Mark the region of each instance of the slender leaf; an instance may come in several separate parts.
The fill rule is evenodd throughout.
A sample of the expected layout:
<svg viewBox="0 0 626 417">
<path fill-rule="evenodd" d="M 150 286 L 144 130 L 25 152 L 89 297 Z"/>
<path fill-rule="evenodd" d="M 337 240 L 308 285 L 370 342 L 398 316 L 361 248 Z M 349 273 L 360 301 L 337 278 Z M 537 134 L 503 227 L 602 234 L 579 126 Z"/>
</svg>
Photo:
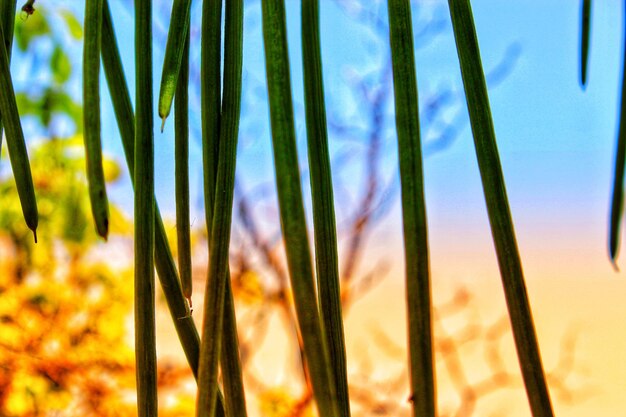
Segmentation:
<svg viewBox="0 0 626 417">
<path fill-rule="evenodd" d="M 101 130 L 100 121 L 100 58 L 102 15 L 102 0 L 86 0 L 85 13 L 85 38 L 83 52 L 83 109 L 84 138 L 88 183 L 92 214 L 98 234 L 106 240 L 108 233 L 108 205 L 102 160 Z"/>
<path fill-rule="evenodd" d="M 222 110 L 220 122 L 220 141 L 219 160 L 231 158 L 235 164 L 235 155 L 229 154 L 236 151 L 241 105 L 242 83 L 241 79 L 243 51 L 243 19 L 244 9 L 242 0 L 234 0 L 226 4 L 226 35 L 224 41 L 224 96 L 222 100 Z M 226 267 L 223 322 L 222 331 L 222 348 L 220 359 L 226 408 L 231 416 L 247 417 L 245 390 L 243 386 L 243 377 L 239 352 L 239 342 L 237 330 L 237 321 L 228 265 L 228 259 L 226 259 Z M 230 203 L 225 210 L 232 211 L 232 195 L 235 183 L 233 171 L 228 173 L 231 177 L 226 177 Z M 211 191 L 216 198 L 215 205 L 213 212 L 218 214 L 219 210 L 216 191 L 221 180 L 218 162 L 216 169 L 217 175 L 217 182 Z M 233 140 L 230 145 L 223 144 L 225 140 Z M 212 226 L 209 230 L 213 230 L 216 226 Z"/>
<path fill-rule="evenodd" d="M 212 416 L 214 397 L 217 387 L 217 371 L 219 359 L 221 358 L 226 403 L 229 415 L 246 417 L 245 400 L 238 351 L 234 310 L 230 288 L 230 278 L 228 262 L 236 161 L 236 152 L 241 104 L 243 43 L 243 0 L 231 0 L 226 3 L 224 68 L 224 92 L 219 123 L 219 157 L 217 163 L 217 175 L 214 187 L 208 190 L 214 197 L 214 207 L 210 232 L 210 255 L 208 277 L 205 293 L 203 326 L 200 362 L 197 416 Z"/>
<path fill-rule="evenodd" d="M 157 417 L 157 377 L 155 320 L 154 263 L 154 154 L 153 129 L 152 56 L 152 7 L 151 0 L 135 0 L 135 80 L 136 84 L 135 153 L 135 182 L 135 237 L 135 336 L 136 370 L 139 417 Z"/>
<path fill-rule="evenodd" d="M 426 211 L 419 120 L 418 97 L 414 52 L 410 2 L 406 0 L 389 0 L 388 8 L 394 89 L 396 122 L 400 171 L 403 220 L 409 339 L 410 373 L 413 412 L 415 416 L 434 417 L 436 413 L 435 378 L 433 355 L 431 312 L 432 308 Z"/>
<path fill-rule="evenodd" d="M 213 215 L 218 154 L 219 123 L 221 107 L 221 79 L 220 75 L 221 21 L 222 1 L 203 1 L 202 18 L 201 57 L 201 108 L 203 168 L 205 211 L 205 219 L 210 237 Z"/>
<path fill-rule="evenodd" d="M 12 48 L 14 33 L 15 14 L 17 5 L 17 0 L 4 0 L 0 2 L 0 26 L 5 36 L 5 45 L 9 67 L 10 67 Z M 2 143 L 2 134 L 3 130 L 2 123 L 2 118 L 0 114 L 0 148 Z"/>
<path fill-rule="evenodd" d="M 35 242 L 37 241 L 36 230 L 38 223 L 38 212 L 32 178 L 24 136 L 18 112 L 10 71 L 5 39 L 2 28 L 0 28 L 0 92 L 0 113 L 3 117 L 10 160 L 23 213 L 27 225 L 33 232 Z"/>
<path fill-rule="evenodd" d="M 218 160 L 219 124 L 221 109 L 221 79 L 220 75 L 221 43 L 221 24 L 222 0 L 216 1 L 204 1 L 202 5 L 201 52 L 201 117 L 202 139 L 203 182 L 205 209 L 205 219 L 210 246 L 211 242 Z M 212 393 L 200 396 L 200 371 L 198 375 L 199 387 L 196 412 L 209 412 L 206 405 L 202 411 L 201 403 L 207 404 L 213 401 Z M 209 249 L 209 258 L 213 252 Z M 206 304 L 203 308 L 207 308 Z"/>
<path fill-rule="evenodd" d="M 191 302 L 192 288 L 192 269 L 190 227 L 189 190 L 189 122 L 188 111 L 189 55 L 189 44 L 190 38 L 188 31 L 183 50 L 183 59 L 181 64 L 175 98 L 175 171 L 176 219 L 179 273 L 184 296 Z"/>
<path fill-rule="evenodd" d="M 320 312 L 326 334 L 337 397 L 337 403 L 341 416 L 350 416 L 350 409 L 346 363 L 346 357 L 338 266 L 336 227 L 332 178 L 328 145 L 327 125 L 324 95 L 319 25 L 319 0 L 303 0 L 301 13 L 302 27 L 302 40 L 308 151 L 313 212 L 316 271 Z"/>
<path fill-rule="evenodd" d="M 227 271 L 225 295 L 224 298 L 224 310 L 222 344 L 220 358 L 220 364 L 222 372 L 224 395 L 227 409 L 231 415 L 235 416 L 247 417 L 245 393 L 244 389 L 236 319 L 234 305 L 234 301 L 230 279 L 230 272 Z"/>
<path fill-rule="evenodd" d="M 296 147 L 290 80 L 284 2 L 280 0 L 262 0 L 262 13 L 267 83 L 268 87 L 275 170 L 282 230 L 284 239 L 297 318 L 304 345 L 304 352 L 320 417 L 339 416 L 334 384 L 334 379 L 317 303 L 302 197 Z"/>
<path fill-rule="evenodd" d="M 188 306 L 182 291 L 181 283 L 178 276 L 156 200 L 155 201 L 155 262 L 160 281 L 178 336 L 193 374 L 197 378 L 200 339 Z M 134 184 L 134 116 L 129 93 L 122 66 L 107 0 L 104 0 L 103 21 L 103 35 L 102 60 L 110 91 L 128 168 Z M 216 415 L 221 417 L 225 416 L 222 394 L 218 391 L 218 405 L 216 409 Z"/>
<path fill-rule="evenodd" d="M 173 99 L 177 86 L 177 81 L 183 59 L 183 54 L 189 33 L 189 23 L 191 0 L 174 0 L 172 7 L 172 11 L 166 47 L 160 87 L 159 100 L 159 116 L 162 120 L 161 131 L 163 131 L 165 121 L 170 112 Z"/>
<path fill-rule="evenodd" d="M 449 0 L 450 10 L 472 129 L 490 223 L 502 279 L 520 365 L 533 417 L 542 417 L 553 416 L 552 408 L 540 355 L 536 334 L 525 285 L 524 278 L 500 162 L 485 80 L 473 18 L 469 0 Z"/>
<path fill-rule="evenodd" d="M 616 263 L 620 243 L 621 225 L 623 214 L 624 184 L 624 178 L 626 159 L 626 40 L 624 40 L 623 49 L 622 76 L 622 85 L 620 109 L 620 114 L 614 172 L 614 178 L 611 203 L 609 234 L 609 252 L 610 258 L 615 268 L 617 268 Z M 626 34 L 626 1 L 624 7 L 624 20 L 623 25 L 624 31 Z"/>
<path fill-rule="evenodd" d="M 587 79 L 587 74 L 589 51 L 591 16 L 591 0 L 582 0 L 581 21 L 581 41 L 580 64 L 581 85 L 584 89 L 586 85 Z"/>
</svg>

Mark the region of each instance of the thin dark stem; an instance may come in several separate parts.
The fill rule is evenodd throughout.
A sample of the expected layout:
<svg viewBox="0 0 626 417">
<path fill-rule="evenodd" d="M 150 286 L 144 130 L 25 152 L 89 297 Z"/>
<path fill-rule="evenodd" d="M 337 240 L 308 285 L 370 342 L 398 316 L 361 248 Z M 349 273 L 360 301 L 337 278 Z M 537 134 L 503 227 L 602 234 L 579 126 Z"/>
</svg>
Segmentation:
<svg viewBox="0 0 626 417">
<path fill-rule="evenodd" d="M 390 37 L 394 86 L 396 124 L 400 171 L 405 255 L 405 273 L 407 293 L 411 395 L 414 416 L 432 417 L 436 415 L 435 375 L 433 356 L 431 312 L 432 310 L 427 226 L 419 120 L 418 98 L 411 17 L 410 0 L 389 0 L 388 5 Z"/>
<path fill-rule="evenodd" d="M 553 413 L 526 288 L 521 261 L 517 245 L 512 217 L 510 211 L 497 145 L 486 85 L 471 8 L 469 0 L 449 0 L 450 11 L 459 58 L 470 119 L 491 229 L 496 251 L 519 361 L 533 417 L 552 417 Z"/>
<path fill-rule="evenodd" d="M 336 226 L 331 169 L 328 145 L 327 125 L 324 95 L 319 25 L 319 0 L 302 0 L 302 40 L 308 151 L 310 170 L 310 181 L 312 192 L 316 271 L 320 312 L 329 347 L 329 353 L 337 395 L 337 403 L 342 417 L 350 416 L 350 409 L 346 363 L 346 358 L 338 265 Z"/>
</svg>

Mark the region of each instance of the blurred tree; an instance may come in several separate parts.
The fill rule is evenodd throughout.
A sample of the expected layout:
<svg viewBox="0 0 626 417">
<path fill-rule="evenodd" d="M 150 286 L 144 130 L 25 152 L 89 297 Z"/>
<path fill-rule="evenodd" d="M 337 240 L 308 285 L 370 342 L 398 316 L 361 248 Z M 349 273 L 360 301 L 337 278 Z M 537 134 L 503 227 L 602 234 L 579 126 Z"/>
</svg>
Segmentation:
<svg viewBox="0 0 626 417">
<path fill-rule="evenodd" d="M 132 273 L 126 253 L 133 224 L 116 207 L 111 205 L 111 241 L 106 247 L 98 242 L 92 226 L 84 167 L 80 101 L 71 93 L 76 80 L 69 49 L 82 40 L 82 27 L 70 11 L 37 9 L 37 13 L 16 25 L 16 44 L 19 49 L 33 51 L 24 73 L 38 75 L 22 81 L 18 96 L 21 114 L 31 120 L 30 130 L 42 139 L 31 141 L 31 160 L 40 210 L 40 243 L 35 246 L 22 220 L 12 180 L 7 174 L 0 175 L 0 416 L 87 415 L 135 415 L 134 394 L 135 376 L 129 324 L 132 310 Z M 341 146 L 334 157 L 339 190 L 349 174 L 341 172 L 346 160 L 358 158 L 363 172 L 361 188 L 340 202 L 343 261 L 341 270 L 344 311 L 384 277 L 388 266 L 385 258 L 364 263 L 367 240 L 397 198 L 397 175 L 384 160 L 384 151 L 392 137 L 393 114 L 390 105 L 392 84 L 383 8 L 355 8 L 352 1 L 336 1 L 351 17 L 372 30 L 376 66 L 366 74 L 348 70 L 345 79 L 350 100 L 356 105 L 348 114 L 337 104 L 330 115 L 330 130 Z M 240 324 L 241 353 L 245 368 L 246 386 L 258 405 L 258 412 L 266 416 L 313 416 L 313 397 L 302 360 L 292 362 L 290 386 L 274 386 L 259 378 L 252 364 L 273 317 L 279 317 L 283 331 L 295 340 L 289 349 L 302 359 L 302 345 L 298 336 L 277 221 L 262 216 L 268 212 L 275 216 L 273 193 L 242 191 L 246 178 L 239 176 L 231 267 Z M 467 302 L 462 293 L 438 311 L 436 349 L 458 395 L 459 403 L 445 404 L 441 415 L 469 416 L 476 413 L 476 402 L 487 394 L 512 386 L 522 388 L 498 354 L 499 341 L 510 331 L 500 320 L 491 327 L 470 323 L 458 333 L 447 335 L 443 319 L 466 310 Z M 357 415 L 399 415 L 408 413 L 406 372 L 377 383 L 364 369 L 351 376 L 350 389 Z M 435 126 L 427 132 L 426 153 L 438 152 L 451 144 L 460 129 L 461 120 L 445 121 L 444 113 L 463 99 L 449 87 L 426 97 L 424 116 Z M 180 390 L 192 374 L 184 365 L 161 363 L 159 378 L 162 415 L 191 415 L 194 396 Z M 468 344 L 484 344 L 491 372 L 484 381 L 469 382 L 459 361 L 459 351 Z M 442 24 L 437 18 L 423 21 L 416 36 L 424 42 L 439 33 Z M 250 110 L 243 115 L 244 135 L 258 135 L 258 113 Z M 566 394 L 571 392 L 565 382 L 574 365 L 566 361 L 552 381 Z M 379 345 L 398 353 L 398 363 L 404 362 L 404 351 L 390 342 L 383 332 L 372 332 Z M 105 169 L 108 182 L 119 180 L 122 171 L 115 161 L 108 159 Z M 514 47 L 494 73 L 494 79 L 506 73 L 518 51 Z M 194 242 L 202 243 L 203 231 L 196 225 Z M 204 268 L 196 257 L 196 276 L 205 276 Z M 252 75 L 248 76 L 248 92 L 258 88 Z M 164 38 L 166 24 L 154 36 Z M 198 101 L 197 83 L 192 93 Z"/>
<path fill-rule="evenodd" d="M 82 37 L 81 25 L 67 9 L 48 12 L 43 6 L 25 21 L 18 20 L 16 26 L 16 44 L 19 49 L 34 52 L 25 61 L 29 74 L 39 74 L 17 92 L 21 114 L 33 121 L 28 129 L 39 138 L 30 142 L 30 156 L 40 213 L 39 243 L 35 244 L 22 219 L 21 210 L 12 178 L 8 173 L 7 155 L 3 153 L 0 168 L 0 416 L 131 416 L 136 414 L 134 395 L 135 375 L 130 324 L 133 295 L 132 265 L 125 254 L 133 223 L 115 206 L 111 206 L 111 233 L 116 236 L 110 245 L 104 246 L 94 233 L 88 196 L 81 122 L 82 104 L 70 93 L 74 73 L 67 47 Z M 186 367 L 163 362 L 158 374 L 163 396 L 180 389 L 180 380 L 188 375 Z M 163 415 L 177 416 L 188 413 L 193 404 L 193 397 L 178 393 L 162 404 Z M 121 169 L 115 160 L 105 160 L 105 178 L 110 184 L 120 179 Z"/>
</svg>

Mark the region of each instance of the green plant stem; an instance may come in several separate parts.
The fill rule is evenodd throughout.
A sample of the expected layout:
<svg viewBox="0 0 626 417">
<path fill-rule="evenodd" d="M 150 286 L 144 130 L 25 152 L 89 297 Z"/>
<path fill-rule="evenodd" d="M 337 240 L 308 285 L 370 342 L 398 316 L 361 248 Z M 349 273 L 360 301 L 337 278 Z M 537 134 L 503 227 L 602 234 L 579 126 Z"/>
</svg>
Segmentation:
<svg viewBox="0 0 626 417">
<path fill-rule="evenodd" d="M 158 109 L 160 118 L 162 119 L 161 131 L 163 131 L 165 121 L 170 112 L 175 92 L 178 88 L 178 79 L 183 58 L 183 54 L 189 33 L 189 27 L 191 0 L 173 0 L 171 18 L 169 28 L 161 80 Z"/>
<path fill-rule="evenodd" d="M 586 85 L 587 79 L 587 71 L 588 65 L 590 36 L 591 14 L 591 0 L 582 0 L 581 13 L 581 41 L 580 64 L 580 75 L 581 77 L 580 82 L 583 89 Z"/>
<path fill-rule="evenodd" d="M 135 286 L 135 341 L 138 412 L 139 417 L 157 417 L 157 373 L 155 323 L 154 259 L 154 165 L 152 67 L 152 9 L 151 0 L 135 0 L 135 78 L 136 82 L 135 157 Z"/>
<path fill-rule="evenodd" d="M 184 296 L 191 302 L 192 288 L 192 264 L 190 230 L 189 185 L 189 119 L 188 115 L 189 51 L 189 45 L 190 37 L 188 31 L 183 49 L 183 59 L 181 63 L 175 97 L 175 183 L 176 205 L 176 220 L 179 273 Z"/>
<path fill-rule="evenodd" d="M 0 25 L 5 37 L 5 45 L 9 67 L 10 67 L 14 29 L 15 17 L 17 4 L 17 0 L 2 0 L 0 3 Z M 2 118 L 0 114 L 0 148 L 2 143 L 2 132 L 3 134 Z"/>
<path fill-rule="evenodd" d="M 177 275 L 176 268 L 166 236 L 164 226 L 155 199 L 155 264 L 172 318 L 180 340 L 191 368 L 196 376 L 199 354 L 199 337 L 188 307 L 182 292 L 181 284 Z M 135 119 L 114 33 L 108 4 L 106 0 L 103 15 L 103 39 L 102 58 L 105 74 L 107 79 L 128 168 L 134 186 L 135 176 L 134 145 Z"/>
<path fill-rule="evenodd" d="M 503 176 L 497 147 L 495 134 L 473 18 L 469 0 L 449 0 L 450 10 L 472 129 L 490 223 L 502 279 L 517 352 L 531 410 L 534 417 L 553 417 L 553 412 L 541 359 L 526 288 Z"/>
<path fill-rule="evenodd" d="M 304 345 L 304 352 L 310 374 L 311 382 L 319 414 L 323 417 L 339 415 L 335 391 L 333 373 L 318 309 L 302 197 L 295 139 L 295 132 L 291 94 L 284 2 L 280 0 L 262 0 L 262 13 L 267 82 L 268 87 L 275 170 L 282 230 L 287 257 L 297 318 Z"/>
<path fill-rule="evenodd" d="M 394 88 L 396 123 L 400 171 L 405 255 L 405 273 L 407 293 L 411 395 L 414 416 L 432 417 L 436 415 L 436 391 L 432 341 L 431 296 L 427 222 L 420 135 L 418 99 L 410 3 L 409 0 L 389 0 L 388 8 Z"/>
<path fill-rule="evenodd" d="M 221 106 L 221 89 L 220 64 L 221 56 L 220 52 L 221 44 L 221 20 L 222 0 L 203 2 L 202 17 L 201 56 L 201 113 L 202 135 L 202 150 L 205 210 L 205 219 L 210 238 L 210 229 L 212 225 L 217 170 L 219 129 Z"/>
<path fill-rule="evenodd" d="M 223 325 L 222 343 L 220 359 L 220 364 L 222 372 L 223 384 L 226 407 L 233 416 L 247 417 L 245 393 L 244 389 L 238 337 L 235 310 L 229 271 L 228 270 L 225 282 Z"/>
<path fill-rule="evenodd" d="M 626 1 L 624 4 L 624 20 L 623 25 L 625 36 L 623 43 L 622 84 L 619 122 L 617 143 L 614 168 L 614 178 L 611 203 L 609 231 L 609 254 L 611 261 L 617 270 L 616 262 L 620 244 L 621 224 L 623 213 L 624 185 L 624 179 L 626 160 Z"/>
<path fill-rule="evenodd" d="M 108 235 L 109 216 L 108 203 L 102 161 L 101 129 L 100 114 L 100 59 L 102 14 L 103 0 L 86 0 L 84 26 L 85 30 L 83 54 L 83 112 L 84 138 L 87 175 L 92 214 L 96 227 L 97 233 L 106 240 Z"/>
<path fill-rule="evenodd" d="M 197 379 L 200 345 L 199 336 L 188 306 L 182 291 L 181 283 L 178 277 L 172 254 L 166 237 L 165 230 L 158 206 L 155 199 L 155 260 L 156 268 L 174 325 L 188 362 L 193 374 Z M 134 134 L 135 130 L 133 110 L 117 44 L 107 0 L 104 0 L 103 19 L 103 35 L 102 60 L 122 141 L 125 156 L 131 179 L 134 185 Z M 223 417 L 225 413 L 221 392 L 218 392 L 218 404 L 216 408 L 216 416 Z"/>
<path fill-rule="evenodd" d="M 219 121 L 219 158 L 212 158 L 214 165 L 206 168 L 215 174 L 216 182 L 205 190 L 207 202 L 213 201 L 214 210 L 206 212 L 210 239 L 209 268 L 205 296 L 203 326 L 200 361 L 198 403 L 197 416 L 213 416 L 208 411 L 213 409 L 214 393 L 216 392 L 218 363 L 221 363 L 226 404 L 229 415 L 245 417 L 247 415 L 239 354 L 234 306 L 230 284 L 230 276 L 228 262 L 236 161 L 236 152 L 241 103 L 243 44 L 243 0 L 233 0 L 226 3 L 224 70 L 224 93 Z"/>
<path fill-rule="evenodd" d="M 316 272 L 320 312 L 328 343 L 330 362 L 332 367 L 337 397 L 337 404 L 342 417 L 350 416 L 350 409 L 346 363 L 346 358 L 338 263 L 336 227 L 331 167 L 329 154 L 326 113 L 324 101 L 324 94 L 319 26 L 319 0 L 303 0 L 301 13 L 302 29 L 302 41 L 308 152 L 313 214 Z"/>
<path fill-rule="evenodd" d="M 9 64 L 5 38 L 2 28 L 0 28 L 0 92 L 0 112 L 3 116 L 8 150 L 11 164 L 24 217 L 27 225 L 33 232 L 35 243 L 37 240 L 36 230 L 38 223 L 38 212 L 28 155 L 15 97 Z"/>
</svg>

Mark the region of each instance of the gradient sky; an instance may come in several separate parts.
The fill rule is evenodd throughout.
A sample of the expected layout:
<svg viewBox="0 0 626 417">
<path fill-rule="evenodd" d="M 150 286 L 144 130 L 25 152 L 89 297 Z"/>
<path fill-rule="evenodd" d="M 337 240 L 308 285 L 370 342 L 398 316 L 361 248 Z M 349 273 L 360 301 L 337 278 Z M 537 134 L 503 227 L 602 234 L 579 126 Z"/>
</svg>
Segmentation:
<svg viewBox="0 0 626 417">
<path fill-rule="evenodd" d="M 538 231 L 553 229 L 563 233 L 590 231 L 593 227 L 601 229 L 596 245 L 604 246 L 615 137 L 621 60 L 621 8 L 616 1 L 594 2 L 588 88 L 583 92 L 579 85 L 579 2 L 545 1 L 490 1 L 474 2 L 474 12 L 484 67 L 488 73 L 513 51 L 517 51 L 508 75 L 490 90 L 490 101 L 512 210 L 522 240 L 526 229 Z M 442 23 L 442 29 L 425 45 L 417 39 L 416 63 L 422 107 L 442 86 L 451 90 L 455 97 L 450 115 L 458 122 L 460 134 L 443 152 L 427 153 L 425 168 L 429 219 L 434 228 L 455 229 L 462 225 L 481 228 L 485 225 L 484 206 L 471 135 L 463 102 L 459 68 L 445 1 L 428 1 L 414 4 L 415 33 L 422 29 L 424 17 L 431 17 Z M 249 2 L 247 7 L 244 81 L 247 87 L 244 108 L 238 172 L 243 184 L 272 181 L 269 114 L 266 106 L 259 2 Z M 346 74 L 352 71 L 363 73 L 376 68 L 379 58 L 387 54 L 385 40 L 376 39 L 369 29 L 353 22 L 330 1 L 322 0 L 321 7 L 323 53 L 329 110 L 349 108 L 350 102 L 344 98 Z M 304 125 L 302 106 L 301 54 L 298 25 L 299 1 L 287 1 L 289 39 L 297 131 L 300 148 L 304 151 Z M 173 121 L 168 119 L 165 134 L 155 133 L 159 171 L 158 192 L 163 210 L 173 212 L 173 201 L 168 198 L 173 188 Z M 122 48 L 132 91 L 132 7 L 119 6 L 115 24 L 123 39 L 129 39 Z M 390 108 L 387 160 L 388 172 L 393 174 L 395 159 L 392 112 Z M 198 127 L 191 149 L 192 168 L 200 165 Z M 163 51 L 155 51 L 155 93 L 158 88 Z M 110 107 L 104 105 L 105 125 L 115 132 L 114 120 Z M 119 155 L 119 140 L 111 135 L 106 147 Z M 192 170 L 192 193 L 198 194 L 199 173 Z M 199 21 L 200 3 L 194 5 L 194 22 Z M 422 128 L 428 141 L 429 124 L 422 119 Z M 377 13 L 386 20 L 384 3 Z M 157 27 L 166 27 L 167 22 L 157 19 Z M 191 120 L 199 121 L 197 111 Z M 301 151 L 301 159 L 305 164 L 306 156 Z M 193 34 L 200 36 L 196 26 Z"/>
<path fill-rule="evenodd" d="M 580 1 L 553 0 L 477 0 L 472 3 L 484 67 L 488 72 L 509 56 L 512 64 L 507 76 L 490 89 L 490 100 L 504 173 L 542 347 L 547 353 L 546 363 L 554 362 L 563 332 L 572 325 L 582 329 L 578 348 L 595 393 L 579 407 L 558 406 L 560 416 L 600 415 L 617 416 L 626 379 L 624 327 L 626 283 L 623 273 L 615 274 L 608 260 L 606 239 L 620 88 L 623 12 L 621 1 L 593 2 L 588 86 L 584 92 L 579 84 Z M 464 284 L 480 297 L 484 318 L 504 308 L 471 134 L 462 97 L 462 83 L 445 0 L 414 2 L 414 29 L 417 33 L 425 21 L 441 22 L 434 36 L 415 51 L 421 108 L 441 87 L 450 89 L 454 101 L 446 116 L 456 121 L 460 134 L 441 152 L 426 152 L 425 173 L 435 298 L 445 300 L 450 285 Z M 264 64 L 259 1 L 249 1 L 246 10 L 244 72 L 245 91 L 238 174 L 244 189 L 273 181 L 268 109 L 265 101 Z M 321 0 L 322 49 L 329 111 L 355 111 L 356 104 L 345 96 L 345 78 L 353 72 L 364 74 L 375 69 L 387 52 L 387 41 L 376 38 L 370 30 L 352 21 L 331 0 Z M 398 202 L 370 238 L 369 250 L 381 257 L 392 259 L 392 279 L 384 288 L 400 292 L 402 275 L 400 211 Z M 299 147 L 305 150 L 299 24 L 299 1 L 287 0 L 290 53 Z M 173 120 L 168 120 L 164 134 L 159 133 L 155 122 L 158 197 L 163 211 L 173 214 Z M 132 2 L 111 0 L 129 83 L 133 92 Z M 191 151 L 192 198 L 197 202 L 193 216 L 200 218 L 200 176 L 199 117 L 196 111 Z M 113 112 L 105 96 L 103 108 L 104 149 L 122 159 Z M 386 128 L 385 172 L 393 179 L 395 168 L 393 118 L 390 112 Z M 132 213 L 128 182 L 111 188 L 112 199 Z M 157 95 L 163 51 L 154 51 L 155 91 Z M 193 2 L 193 36 L 199 37 L 200 2 Z M 364 309 L 364 320 L 376 320 L 386 307 Z M 166 34 L 167 22 L 156 18 L 156 37 Z M 162 1 L 154 10 L 159 13 L 168 11 L 168 1 Z M 384 2 L 377 6 L 380 19 L 387 20 Z M 396 314 L 402 328 L 401 302 L 389 314 Z M 421 120 L 426 142 L 433 128 Z M 359 171 L 348 172 L 358 188 Z M 339 144 L 331 143 L 332 150 L 341 151 Z M 81 62 L 78 50 L 73 60 Z"/>
</svg>

